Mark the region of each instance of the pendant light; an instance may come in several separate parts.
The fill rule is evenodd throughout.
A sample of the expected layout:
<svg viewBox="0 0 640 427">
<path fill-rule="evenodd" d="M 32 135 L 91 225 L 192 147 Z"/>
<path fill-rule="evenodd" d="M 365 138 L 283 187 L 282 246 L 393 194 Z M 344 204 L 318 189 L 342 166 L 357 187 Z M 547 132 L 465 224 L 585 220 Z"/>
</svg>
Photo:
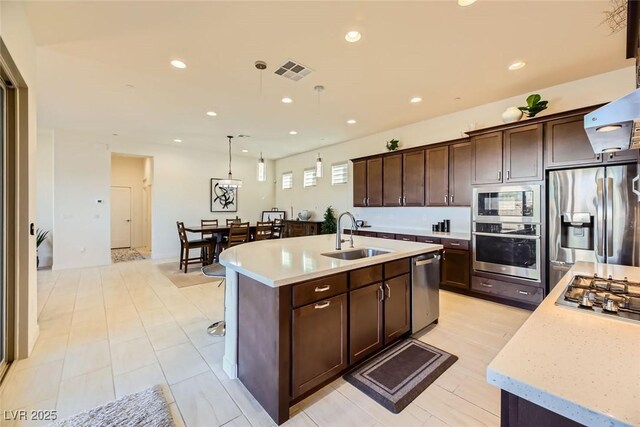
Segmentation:
<svg viewBox="0 0 640 427">
<path fill-rule="evenodd" d="M 228 178 L 226 179 L 220 180 L 218 185 L 223 188 L 238 188 L 242 187 L 242 180 L 233 179 L 232 175 L 231 166 L 231 143 L 233 136 L 227 136 L 229 140 L 229 165 Z"/>
<path fill-rule="evenodd" d="M 323 163 L 319 152 L 318 155 L 316 162 L 315 174 L 317 178 L 321 178 L 323 175 Z"/>
<path fill-rule="evenodd" d="M 258 182 L 266 182 L 266 165 L 264 159 L 262 155 L 262 152 L 260 152 L 260 156 L 258 160 L 257 167 L 257 178 Z"/>
</svg>

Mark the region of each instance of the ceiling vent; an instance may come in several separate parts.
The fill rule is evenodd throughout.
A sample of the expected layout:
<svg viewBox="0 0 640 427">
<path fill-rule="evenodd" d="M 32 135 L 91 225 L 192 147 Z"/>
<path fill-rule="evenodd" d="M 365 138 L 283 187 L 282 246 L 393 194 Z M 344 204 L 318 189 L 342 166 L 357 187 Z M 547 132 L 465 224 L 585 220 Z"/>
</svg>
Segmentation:
<svg viewBox="0 0 640 427">
<path fill-rule="evenodd" d="M 281 76 L 294 81 L 298 81 L 310 74 L 313 70 L 303 65 L 289 59 L 287 62 L 278 68 L 274 73 Z"/>
</svg>

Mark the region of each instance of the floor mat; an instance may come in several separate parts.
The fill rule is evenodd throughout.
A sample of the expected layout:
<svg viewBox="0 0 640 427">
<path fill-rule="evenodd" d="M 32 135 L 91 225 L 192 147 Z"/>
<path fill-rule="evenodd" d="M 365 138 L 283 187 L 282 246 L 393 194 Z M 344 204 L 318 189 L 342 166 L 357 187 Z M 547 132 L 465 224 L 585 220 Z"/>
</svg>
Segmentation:
<svg viewBox="0 0 640 427">
<path fill-rule="evenodd" d="M 116 263 L 133 261 L 146 259 L 140 252 L 135 249 L 129 248 L 123 248 L 121 249 L 112 249 L 111 252 L 112 263 Z"/>
</svg>

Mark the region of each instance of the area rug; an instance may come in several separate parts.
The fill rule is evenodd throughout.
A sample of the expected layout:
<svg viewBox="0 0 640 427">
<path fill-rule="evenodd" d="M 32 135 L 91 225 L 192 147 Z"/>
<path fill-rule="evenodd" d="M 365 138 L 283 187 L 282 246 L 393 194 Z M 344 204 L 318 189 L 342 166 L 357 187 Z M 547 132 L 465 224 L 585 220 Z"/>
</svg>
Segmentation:
<svg viewBox="0 0 640 427">
<path fill-rule="evenodd" d="M 135 249 L 129 248 L 124 248 L 122 249 L 112 249 L 111 252 L 112 263 L 116 263 L 132 261 L 141 260 L 146 259 L 143 255 Z"/>
<path fill-rule="evenodd" d="M 183 270 L 179 270 L 179 264 L 176 260 L 175 262 L 159 264 L 157 266 L 161 273 L 171 281 L 176 287 L 180 288 L 198 285 L 208 283 L 220 282 L 222 279 L 218 277 L 209 277 L 204 275 L 198 265 L 189 266 L 189 271 L 186 275 Z"/>
<path fill-rule="evenodd" d="M 49 427 L 105 427 L 109 426 L 128 427 L 140 426 L 153 427 L 175 427 L 175 426 L 160 384 L 141 392 L 125 396 L 117 400 L 54 423 Z"/>
<path fill-rule="evenodd" d="M 373 358 L 345 375 L 345 379 L 368 396 L 393 413 L 399 413 L 443 373 L 459 359 L 457 357 L 439 349 L 414 339 L 409 338 Z"/>
</svg>

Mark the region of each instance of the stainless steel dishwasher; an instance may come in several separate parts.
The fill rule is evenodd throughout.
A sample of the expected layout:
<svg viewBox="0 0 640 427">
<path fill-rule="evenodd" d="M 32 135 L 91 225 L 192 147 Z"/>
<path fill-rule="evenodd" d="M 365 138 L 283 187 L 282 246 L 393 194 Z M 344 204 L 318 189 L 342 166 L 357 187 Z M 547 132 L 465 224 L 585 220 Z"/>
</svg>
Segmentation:
<svg viewBox="0 0 640 427">
<path fill-rule="evenodd" d="M 411 258 L 411 264 L 412 286 L 411 292 L 412 298 L 412 307 L 411 316 L 412 326 L 411 333 L 415 334 L 432 323 L 437 323 L 439 315 L 439 294 L 440 272 L 440 263 L 441 255 L 438 251 Z"/>
</svg>

